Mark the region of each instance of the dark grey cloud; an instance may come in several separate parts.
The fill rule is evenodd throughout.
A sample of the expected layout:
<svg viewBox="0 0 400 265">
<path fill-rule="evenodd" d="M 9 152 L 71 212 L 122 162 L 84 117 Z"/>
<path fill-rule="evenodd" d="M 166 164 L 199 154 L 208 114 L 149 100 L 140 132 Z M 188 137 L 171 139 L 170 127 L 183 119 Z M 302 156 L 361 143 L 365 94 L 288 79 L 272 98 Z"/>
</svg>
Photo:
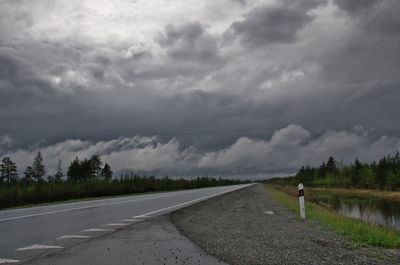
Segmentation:
<svg viewBox="0 0 400 265">
<path fill-rule="evenodd" d="M 375 6 L 374 7 L 370 13 L 365 15 L 360 18 L 360 27 L 366 29 L 367 33 L 382 38 L 382 41 L 388 39 L 390 42 L 398 40 L 400 33 L 399 34 L 400 24 L 400 19 L 397 15 L 400 10 L 400 4 L 398 1 L 390 0 L 386 0 Z"/>
<path fill-rule="evenodd" d="M 184 44 L 193 44 L 203 35 L 204 31 L 203 26 L 198 22 L 192 22 L 179 27 L 178 28 L 170 24 L 165 27 L 165 33 L 159 37 L 159 43 L 163 46 L 170 46 L 180 41 L 184 42 Z"/>
<path fill-rule="evenodd" d="M 290 7 L 298 9 L 304 10 L 307 12 L 318 7 L 326 5 L 329 1 L 330 0 L 298 0 L 300 1 L 294 0 L 282 0 L 284 1 L 280 1 L 277 3 L 283 6 Z"/>
<path fill-rule="evenodd" d="M 342 10 L 346 11 L 351 19 L 356 20 L 356 23 L 359 28 L 367 31 L 366 33 L 370 35 L 373 38 L 378 36 L 392 39 L 398 37 L 400 26 L 400 18 L 396 15 L 400 9 L 400 4 L 398 1 L 390 0 L 368 0 L 362 1 L 358 0 L 354 1 L 340 0 L 336 0 L 334 3 Z"/>
<path fill-rule="evenodd" d="M 92 76 L 95 79 L 99 81 L 100 81 L 104 80 L 105 74 L 105 72 L 104 67 L 102 67 L 96 64 L 89 64 L 85 66 L 87 67 L 86 68 Z"/>
<path fill-rule="evenodd" d="M 400 98 L 398 70 L 400 66 L 399 5 L 398 0 L 334 2 L 343 12 L 321 0 L 277 1 L 270 5 L 249 0 L 244 5 L 236 4 L 234 11 L 213 7 L 215 1 L 204 1 L 209 8 L 192 13 L 189 22 L 186 16 L 144 18 L 154 13 L 151 9 L 144 17 L 118 8 L 111 12 L 113 6 L 94 5 L 91 12 L 81 11 L 81 3 L 54 1 L 48 12 L 60 12 L 55 15 L 43 16 L 45 8 L 41 2 L 2 1 L 0 5 L 0 133 L 0 153 L 15 154 L 19 164 L 30 163 L 36 150 L 66 150 L 66 155 L 52 151 L 45 157 L 50 161 L 60 155 L 67 162 L 75 151 L 82 157 L 98 152 L 112 160 L 116 169 L 135 169 L 145 172 L 176 174 L 253 174 L 289 172 L 310 161 L 317 164 L 331 154 L 342 156 L 346 163 L 364 151 L 372 154 L 364 159 L 378 158 L 385 153 L 383 146 L 397 146 L 400 128 L 393 120 L 400 111 L 398 102 Z M 360 124 L 367 136 L 352 128 Z M 188 8 L 185 3 L 177 1 L 180 8 Z M 293 143 L 291 147 L 283 144 L 280 137 L 288 143 Z M 341 143 L 342 149 L 335 149 L 335 143 Z M 229 46 L 226 42 L 227 36 L 233 41 Z M 308 155 L 300 159 L 298 151 Z M 105 21 L 113 22 L 112 26 L 104 25 Z M 134 24 L 130 19 L 140 17 Z M 312 147 L 321 151 L 314 154 Z"/>
<path fill-rule="evenodd" d="M 165 27 L 164 33 L 161 33 L 157 39 L 158 43 L 167 50 L 167 55 L 175 62 L 191 62 L 196 64 L 203 63 L 210 65 L 211 64 L 219 64 L 220 58 L 218 46 L 218 39 L 207 32 L 203 25 L 198 22 L 190 22 L 179 26 L 178 27 L 170 24 Z"/>
<path fill-rule="evenodd" d="M 354 89 L 357 85 L 360 91 L 378 91 L 384 91 L 393 84 L 397 84 L 400 81 L 397 74 L 397 70 L 400 65 L 400 55 L 396 52 L 400 47 L 400 20 L 396 14 L 400 11 L 400 2 L 388 0 L 386 1 L 378 1 L 381 3 L 373 8 L 370 4 L 370 10 L 368 14 L 358 15 L 352 30 L 352 35 L 342 39 L 342 43 L 334 47 L 317 59 L 322 68 L 323 78 L 331 83 Z M 355 5 L 360 1 L 346 1 Z M 383 97 L 387 93 L 382 93 Z"/>
<path fill-rule="evenodd" d="M 246 6 L 246 0 L 232 0 L 233 2 L 237 2 L 244 6 L 245 4 Z"/>
<path fill-rule="evenodd" d="M 42 97 L 51 96 L 54 92 L 49 81 L 44 78 L 36 71 L 34 69 L 32 64 L 19 57 L 14 49 L 0 47 L 0 99 L 0 108 L 5 109 L 11 106 L 15 106 L 24 102 L 26 98 L 33 97 Z"/>
<path fill-rule="evenodd" d="M 148 86 L 147 82 L 152 82 L 157 79 L 163 83 L 159 84 L 169 89 L 185 90 L 190 87 L 194 87 L 211 73 L 221 68 L 227 63 L 228 59 L 222 56 L 218 44 L 218 37 L 209 33 L 206 26 L 198 22 L 188 22 L 177 26 L 173 24 L 167 24 L 154 40 L 160 47 L 158 54 L 154 54 L 153 57 L 158 57 L 160 62 L 148 60 L 150 66 L 140 71 L 135 71 L 134 76 L 129 73 L 124 74 L 124 78 L 135 80 L 138 86 L 143 87 Z"/>
<path fill-rule="evenodd" d="M 334 0 L 334 3 L 341 9 L 351 14 L 361 12 L 366 10 L 370 8 L 377 3 L 383 1 L 381 0 Z"/>
<path fill-rule="evenodd" d="M 312 15 L 308 14 L 309 10 L 317 6 L 321 5 L 321 1 L 299 1 L 298 3 L 291 1 L 286 1 L 290 4 L 285 5 L 271 6 L 257 6 L 245 15 L 243 20 L 234 22 L 226 34 L 226 38 L 231 39 L 240 38 L 241 41 L 252 46 L 261 46 L 270 44 L 287 43 L 292 43 L 296 41 L 298 31 L 313 20 Z"/>
</svg>

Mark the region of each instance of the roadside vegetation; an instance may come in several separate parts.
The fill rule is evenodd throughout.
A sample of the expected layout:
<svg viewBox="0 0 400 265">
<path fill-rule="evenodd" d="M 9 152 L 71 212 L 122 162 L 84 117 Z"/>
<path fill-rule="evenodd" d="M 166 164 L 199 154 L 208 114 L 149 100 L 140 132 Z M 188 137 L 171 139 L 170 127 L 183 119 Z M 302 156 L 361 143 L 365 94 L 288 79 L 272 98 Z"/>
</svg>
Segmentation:
<svg viewBox="0 0 400 265">
<path fill-rule="evenodd" d="M 336 162 L 333 157 L 329 157 L 328 161 L 323 163 L 318 167 L 311 167 L 309 166 L 303 167 L 293 176 L 282 178 L 276 178 L 268 180 L 268 183 L 284 185 L 297 185 L 298 183 L 302 183 L 308 186 L 329 187 L 338 187 L 358 189 L 368 189 L 379 190 L 400 191 L 400 156 L 398 151 L 393 157 L 389 155 L 381 159 L 377 162 L 367 163 L 362 163 L 356 158 L 354 162 L 350 165 L 342 165 Z"/>
<path fill-rule="evenodd" d="M 370 198 L 375 199 L 383 199 L 400 202 L 400 191 L 384 191 L 364 189 L 333 188 L 319 187 L 313 187 L 305 186 L 305 199 L 313 202 L 318 203 L 322 201 L 327 201 L 334 196 L 353 198 L 357 198 L 366 199 Z M 270 184 L 270 186 L 274 188 L 284 192 L 292 196 L 298 196 L 298 190 L 297 185 L 284 185 Z"/>
<path fill-rule="evenodd" d="M 352 198 L 358 198 L 362 200 L 385 199 L 396 202 L 400 202 L 400 156 L 398 151 L 393 157 L 389 155 L 371 163 L 362 163 L 356 158 L 354 162 L 349 165 L 345 165 L 336 162 L 334 158 L 330 157 L 318 167 L 303 166 L 295 175 L 282 178 L 276 178 L 267 180 L 265 186 L 273 198 L 286 207 L 299 215 L 299 208 L 297 196 L 298 192 L 297 185 L 302 182 L 305 186 L 306 212 L 307 219 L 314 220 L 326 225 L 330 229 L 335 231 L 340 234 L 345 235 L 353 241 L 363 245 L 368 245 L 392 248 L 400 248 L 400 232 L 392 229 L 371 224 L 348 217 L 342 215 L 334 210 L 332 205 L 323 203 L 333 197 Z"/>
<path fill-rule="evenodd" d="M 334 211 L 321 206 L 308 200 L 305 205 L 306 209 L 306 215 L 307 219 L 315 221 L 324 225 L 330 230 L 342 235 L 354 242 L 363 246 L 368 246 L 366 245 L 390 248 L 400 248 L 400 232 L 387 228 L 370 224 L 344 216 Z M 280 186 L 265 184 L 263 184 L 273 199 L 299 216 L 299 204 L 297 196 L 297 190 L 289 190 L 287 194 L 284 190 L 280 190 Z"/>
<path fill-rule="evenodd" d="M 106 163 L 103 165 L 100 156 L 95 155 L 88 159 L 81 160 L 77 157 L 71 163 L 65 176 L 62 170 L 61 164 L 61 160 L 59 160 L 57 171 L 55 175 L 46 175 L 46 171 L 42 156 L 40 152 L 38 152 L 31 166 L 27 167 L 22 178 L 19 177 L 16 164 L 8 157 L 2 159 L 0 165 L 0 209 L 34 204 L 47 203 L 88 198 L 143 193 L 161 191 L 167 191 L 219 186 L 238 184 L 242 182 L 238 180 L 219 179 L 204 177 L 199 177 L 191 179 L 174 179 L 167 177 L 157 178 L 153 176 L 140 176 L 133 173 L 127 173 L 117 178 L 113 177 L 113 173 L 110 166 Z"/>
</svg>

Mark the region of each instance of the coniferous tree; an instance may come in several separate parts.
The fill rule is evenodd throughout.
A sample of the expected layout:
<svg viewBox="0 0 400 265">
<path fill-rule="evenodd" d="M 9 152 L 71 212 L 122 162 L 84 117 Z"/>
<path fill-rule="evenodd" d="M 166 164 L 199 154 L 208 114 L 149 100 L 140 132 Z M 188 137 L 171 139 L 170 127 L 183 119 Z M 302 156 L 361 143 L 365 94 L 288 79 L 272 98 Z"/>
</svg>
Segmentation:
<svg viewBox="0 0 400 265">
<path fill-rule="evenodd" d="M 92 165 L 91 161 L 85 158 L 80 164 L 80 179 L 85 180 L 87 180 L 91 178 L 94 178 L 92 167 Z"/>
<path fill-rule="evenodd" d="M 73 162 L 72 161 L 69 167 L 67 173 L 67 177 L 68 175 L 69 180 L 76 182 L 80 180 L 81 178 L 82 172 L 81 168 L 81 164 L 77 155 Z"/>
<path fill-rule="evenodd" d="M 23 182 L 25 182 L 27 184 L 32 184 L 33 182 L 34 175 L 34 171 L 32 167 L 33 166 L 28 166 L 26 170 L 24 171 L 24 175 Z"/>
<path fill-rule="evenodd" d="M 350 180 L 351 178 L 351 183 L 353 187 L 359 187 L 360 185 L 360 177 L 362 169 L 362 165 L 358 159 L 357 157 L 354 162 L 354 165 L 352 165 L 352 170 Z"/>
<path fill-rule="evenodd" d="M 55 183 L 56 181 L 56 180 L 55 176 L 51 175 L 50 175 L 48 176 L 47 177 L 47 182 L 50 183 Z"/>
<path fill-rule="evenodd" d="M 331 155 L 328 160 L 326 164 L 327 171 L 334 174 L 337 174 L 338 169 L 337 168 L 337 164 L 333 157 Z"/>
<path fill-rule="evenodd" d="M 8 157 L 4 157 L 0 166 L 0 180 L 9 182 L 9 183 L 17 181 L 18 179 L 17 167 L 15 163 Z"/>
<path fill-rule="evenodd" d="M 100 177 L 101 173 L 101 164 L 102 164 L 101 160 L 99 156 L 95 155 L 90 159 L 89 160 L 85 158 L 83 161 L 80 161 L 77 156 L 74 161 L 69 166 L 67 174 L 70 180 L 75 181 L 84 181 L 89 179 L 96 178 Z"/>
<path fill-rule="evenodd" d="M 111 168 L 106 162 L 102 170 L 101 171 L 101 176 L 105 179 L 111 180 L 110 179 L 112 178 L 113 172 L 112 173 Z"/>
<path fill-rule="evenodd" d="M 60 158 L 58 161 L 57 171 L 54 177 L 55 177 L 55 181 L 57 182 L 61 182 L 63 177 L 64 177 L 64 174 L 62 170 L 62 162 Z"/>
<path fill-rule="evenodd" d="M 376 173 L 376 177 L 377 181 L 376 186 L 377 184 L 377 188 L 382 189 L 385 187 L 386 179 L 387 174 L 388 176 L 388 162 L 385 156 L 379 162 L 377 166 Z"/>
<path fill-rule="evenodd" d="M 317 176 L 321 179 L 324 178 L 327 172 L 327 167 L 325 163 L 326 162 L 322 162 L 321 166 L 320 166 L 318 171 L 319 175 Z"/>
<path fill-rule="evenodd" d="M 319 186 L 327 186 L 363 188 L 370 189 L 392 190 L 395 191 L 400 190 L 400 153 L 396 152 L 395 156 L 388 155 L 380 159 L 378 163 L 375 161 L 369 164 L 363 164 L 356 158 L 354 162 L 349 166 L 338 166 L 333 157 L 329 157 L 328 162 L 322 162 L 321 166 L 313 168 L 307 167 L 306 168 L 302 167 L 295 176 L 283 178 L 277 178 L 270 181 L 272 183 L 291 185 L 301 183 Z"/>
<path fill-rule="evenodd" d="M 386 189 L 391 190 L 397 190 L 400 186 L 400 177 L 397 173 L 397 175 L 393 172 L 391 171 L 390 170 L 386 179 Z"/>
<path fill-rule="evenodd" d="M 33 177 L 37 182 L 43 181 L 43 178 L 46 173 L 45 167 L 43 163 L 43 158 L 40 152 L 41 151 L 39 151 L 34 159 L 33 166 L 32 164 L 33 173 Z"/>
<path fill-rule="evenodd" d="M 92 178 L 99 178 L 100 176 L 102 163 L 101 159 L 99 155 L 93 155 L 90 159 L 90 165 L 91 169 L 90 176 Z"/>
</svg>

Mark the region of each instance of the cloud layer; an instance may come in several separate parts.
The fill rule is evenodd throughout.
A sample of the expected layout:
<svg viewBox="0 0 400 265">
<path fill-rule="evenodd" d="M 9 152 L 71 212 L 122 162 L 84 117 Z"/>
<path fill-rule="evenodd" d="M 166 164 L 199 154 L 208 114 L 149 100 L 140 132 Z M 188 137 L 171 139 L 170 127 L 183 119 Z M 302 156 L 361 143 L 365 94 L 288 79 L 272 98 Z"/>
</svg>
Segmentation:
<svg viewBox="0 0 400 265">
<path fill-rule="evenodd" d="M 231 0 L 211 1 L 177 0 L 169 3 L 164 0 L 70 1 L 25 1 L 3 0 L 0 4 L 0 134 L 0 151 L 9 153 L 18 150 L 30 150 L 33 143 L 39 146 L 56 146 L 62 143 L 74 145 L 72 139 L 93 145 L 134 138 L 140 135 L 151 138 L 157 134 L 160 147 L 167 145 L 179 155 L 185 149 L 187 157 L 178 156 L 182 163 L 157 162 L 168 172 L 220 172 L 226 174 L 228 165 L 233 171 L 241 174 L 245 172 L 228 161 L 237 157 L 233 149 L 248 145 L 285 162 L 278 165 L 266 163 L 261 167 L 248 161 L 247 172 L 290 172 L 301 163 L 285 163 L 293 159 L 307 164 L 308 160 L 300 160 L 298 151 L 284 152 L 290 147 L 278 145 L 282 152 L 274 147 L 275 135 L 289 124 L 297 124 L 308 132 L 310 144 L 329 133 L 346 132 L 336 137 L 346 139 L 356 125 L 360 125 L 377 139 L 386 136 L 388 140 L 400 138 L 400 126 L 394 121 L 400 110 L 400 76 L 398 72 L 400 65 L 400 2 L 396 0 Z M 369 151 L 374 158 L 381 154 L 379 146 L 372 145 L 378 149 Z M 140 170 L 156 171 L 162 168 L 140 166 Z M 366 143 L 361 141 L 351 157 Z M 115 168 L 131 167 L 128 162 Z M 171 164 L 181 164 L 174 171 Z M 258 156 L 247 154 L 257 162 Z"/>
<path fill-rule="evenodd" d="M 246 137 L 239 138 L 231 145 L 225 148 L 210 152 L 204 152 L 193 146 L 184 148 L 175 138 L 163 143 L 159 137 L 145 137 L 119 138 L 114 140 L 94 142 L 77 140 L 67 140 L 53 145 L 41 147 L 34 146 L 28 150 L 18 150 L 4 154 L 11 157 L 18 165 L 21 173 L 31 162 L 38 151 L 42 153 L 49 174 L 54 174 L 58 163 L 58 158 L 65 162 L 63 166 L 65 171 L 71 161 L 77 156 L 82 159 L 96 154 L 101 156 L 104 162 L 108 162 L 116 173 L 131 171 L 143 174 L 149 174 L 191 177 L 201 175 L 249 178 L 266 178 L 279 174 L 289 174 L 294 172 L 300 167 L 305 165 L 318 166 L 330 156 L 334 156 L 339 162 L 348 163 L 357 158 L 364 162 L 370 162 L 378 159 L 388 154 L 393 154 L 400 149 L 400 138 L 384 136 L 377 138 L 359 125 L 348 131 L 328 131 L 316 138 L 311 137 L 310 132 L 299 125 L 291 124 L 286 127 L 276 131 L 270 139 L 254 139 Z"/>
</svg>

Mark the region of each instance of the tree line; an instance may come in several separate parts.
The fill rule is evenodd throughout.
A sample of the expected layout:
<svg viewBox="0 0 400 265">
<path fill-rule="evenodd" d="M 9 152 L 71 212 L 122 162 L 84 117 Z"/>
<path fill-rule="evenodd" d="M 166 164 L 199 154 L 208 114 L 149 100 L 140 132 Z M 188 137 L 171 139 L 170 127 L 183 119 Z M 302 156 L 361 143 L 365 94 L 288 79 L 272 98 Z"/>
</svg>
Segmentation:
<svg viewBox="0 0 400 265">
<path fill-rule="evenodd" d="M 400 156 L 398 151 L 393 157 L 389 155 L 382 158 L 377 162 L 375 161 L 371 163 L 362 163 L 356 158 L 354 162 L 349 165 L 339 165 L 332 156 L 328 158 L 327 162 L 323 162 L 319 167 L 311 167 L 309 166 L 303 167 L 293 176 L 282 178 L 274 178 L 266 181 L 270 183 L 285 185 L 296 185 L 300 183 L 311 186 L 339 187 L 372 189 L 396 191 L 400 190 Z"/>
<path fill-rule="evenodd" d="M 5 157 L 1 160 L 0 169 L 0 184 L 14 184 L 20 182 L 24 184 L 29 184 L 46 182 L 62 182 L 65 176 L 62 170 L 62 162 L 60 158 L 58 161 L 57 171 L 55 175 L 48 175 L 45 180 L 46 171 L 42 156 L 40 152 L 38 152 L 33 161 L 32 165 L 28 166 L 23 173 L 24 175 L 20 180 L 18 173 L 17 166 L 9 157 Z M 67 176 L 67 181 L 80 182 L 90 179 L 111 179 L 113 174 L 111 168 L 108 163 L 103 164 L 99 155 L 94 155 L 89 159 L 80 160 L 77 156 L 68 167 Z"/>
<path fill-rule="evenodd" d="M 19 178 L 16 164 L 9 157 L 5 157 L 1 160 L 0 169 L 0 209 L 5 208 L 29 204 L 60 201 L 92 197 L 141 193 L 155 191 L 160 191 L 177 190 L 238 184 L 243 183 L 239 180 L 218 179 L 206 177 L 200 177 L 189 179 L 174 179 L 167 177 L 157 178 L 153 176 L 142 176 L 132 173 L 127 173 L 117 178 L 113 178 L 113 173 L 110 166 L 105 162 L 104 166 L 100 156 L 95 155 L 90 158 L 81 160 L 77 157 L 69 164 L 66 177 L 62 170 L 62 160 L 58 161 L 57 171 L 55 175 L 48 175 L 45 179 L 46 170 L 41 153 L 37 152 L 33 162 L 24 172 L 24 176 Z"/>
</svg>

